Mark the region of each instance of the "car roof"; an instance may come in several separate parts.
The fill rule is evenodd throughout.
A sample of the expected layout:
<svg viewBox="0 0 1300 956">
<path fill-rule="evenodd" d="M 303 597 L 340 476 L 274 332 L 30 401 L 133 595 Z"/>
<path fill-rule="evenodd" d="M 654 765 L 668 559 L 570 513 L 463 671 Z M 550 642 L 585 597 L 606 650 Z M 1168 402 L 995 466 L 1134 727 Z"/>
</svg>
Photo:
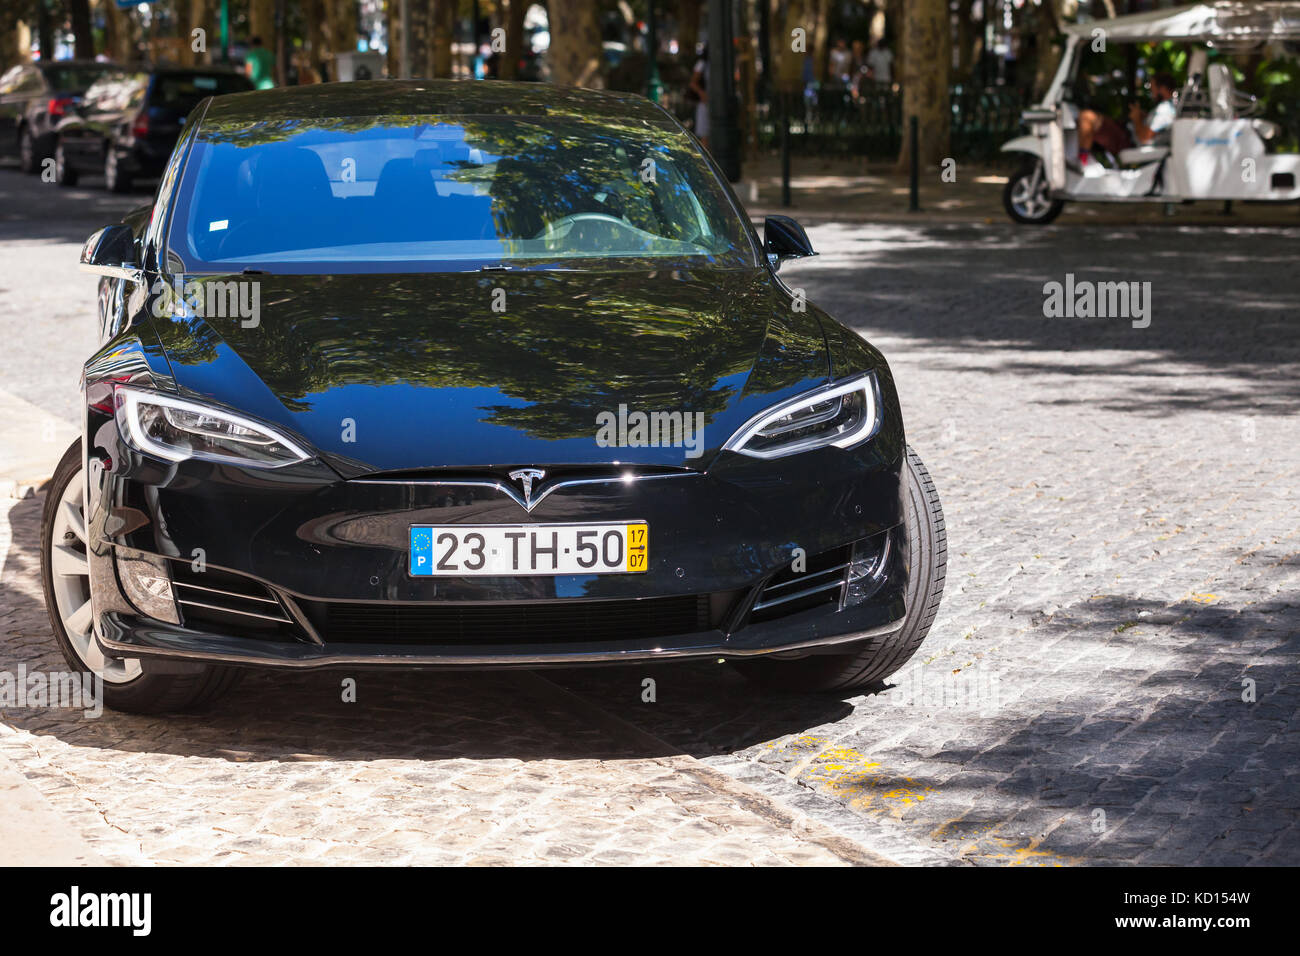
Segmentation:
<svg viewBox="0 0 1300 956">
<path fill-rule="evenodd" d="M 564 114 L 598 120 L 643 121 L 649 125 L 676 128 L 665 112 L 645 98 L 633 94 L 555 86 L 551 84 L 489 80 L 376 80 L 304 85 L 222 95 L 212 101 L 204 121 L 255 122 L 279 117 L 326 118 L 397 115 L 533 115 Z"/>
<path fill-rule="evenodd" d="M 169 64 L 161 65 L 143 66 L 138 72 L 160 75 L 180 74 L 189 75 L 230 75 L 243 76 L 242 72 L 234 68 L 221 65 L 203 66 L 196 66 L 190 67 Z"/>
<path fill-rule="evenodd" d="M 54 69 L 77 68 L 100 68 L 105 70 L 121 68 L 118 63 L 110 61 L 101 61 L 90 59 L 58 59 L 54 60 L 42 60 L 34 61 L 31 65 L 42 71 Z"/>
</svg>

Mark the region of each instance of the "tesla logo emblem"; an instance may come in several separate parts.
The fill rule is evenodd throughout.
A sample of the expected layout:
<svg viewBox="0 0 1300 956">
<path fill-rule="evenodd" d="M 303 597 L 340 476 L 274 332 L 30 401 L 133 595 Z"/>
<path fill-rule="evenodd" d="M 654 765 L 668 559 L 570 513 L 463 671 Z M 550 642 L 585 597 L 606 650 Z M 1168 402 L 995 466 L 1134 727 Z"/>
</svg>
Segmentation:
<svg viewBox="0 0 1300 956">
<path fill-rule="evenodd" d="M 531 512 L 532 504 L 532 491 L 533 483 L 545 477 L 546 472 L 541 469 L 533 468 L 517 469 L 508 473 L 511 479 L 520 483 L 523 491 L 525 509 Z"/>
</svg>

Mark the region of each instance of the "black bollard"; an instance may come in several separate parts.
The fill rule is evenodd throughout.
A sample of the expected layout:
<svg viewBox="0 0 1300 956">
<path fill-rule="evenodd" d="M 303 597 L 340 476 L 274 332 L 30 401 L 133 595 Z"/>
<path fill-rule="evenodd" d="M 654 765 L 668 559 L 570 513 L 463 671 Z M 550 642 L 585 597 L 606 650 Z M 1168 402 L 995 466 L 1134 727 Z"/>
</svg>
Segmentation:
<svg viewBox="0 0 1300 956">
<path fill-rule="evenodd" d="M 910 116 L 909 121 L 910 184 L 909 195 L 909 212 L 920 212 L 919 197 L 919 124 L 917 116 Z"/>
<path fill-rule="evenodd" d="M 780 103 L 781 123 L 780 149 L 781 153 L 781 172 L 782 180 L 781 197 L 782 207 L 789 208 L 792 204 L 790 182 L 790 158 L 788 98 L 783 93 L 779 98 Z"/>
</svg>

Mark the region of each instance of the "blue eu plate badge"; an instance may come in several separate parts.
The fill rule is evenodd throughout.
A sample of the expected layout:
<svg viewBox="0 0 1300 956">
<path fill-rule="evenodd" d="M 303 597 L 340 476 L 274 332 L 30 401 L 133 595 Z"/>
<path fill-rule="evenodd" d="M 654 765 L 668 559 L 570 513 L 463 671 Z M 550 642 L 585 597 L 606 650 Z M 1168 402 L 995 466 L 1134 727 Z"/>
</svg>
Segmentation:
<svg viewBox="0 0 1300 956">
<path fill-rule="evenodd" d="M 433 541 L 432 534 L 428 529 L 416 528 L 410 528 L 410 575 L 433 575 Z"/>
</svg>

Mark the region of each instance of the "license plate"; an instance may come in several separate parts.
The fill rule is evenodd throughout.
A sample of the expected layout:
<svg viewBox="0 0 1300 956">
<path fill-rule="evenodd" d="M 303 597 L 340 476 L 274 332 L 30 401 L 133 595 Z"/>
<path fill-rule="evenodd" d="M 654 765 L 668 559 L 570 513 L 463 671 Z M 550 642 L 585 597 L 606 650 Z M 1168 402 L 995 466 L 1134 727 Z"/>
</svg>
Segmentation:
<svg viewBox="0 0 1300 956">
<path fill-rule="evenodd" d="M 646 572 L 648 565 L 648 526 L 642 522 L 610 524 L 587 524 L 410 526 L 410 576 L 523 575 L 578 575 Z"/>
</svg>

